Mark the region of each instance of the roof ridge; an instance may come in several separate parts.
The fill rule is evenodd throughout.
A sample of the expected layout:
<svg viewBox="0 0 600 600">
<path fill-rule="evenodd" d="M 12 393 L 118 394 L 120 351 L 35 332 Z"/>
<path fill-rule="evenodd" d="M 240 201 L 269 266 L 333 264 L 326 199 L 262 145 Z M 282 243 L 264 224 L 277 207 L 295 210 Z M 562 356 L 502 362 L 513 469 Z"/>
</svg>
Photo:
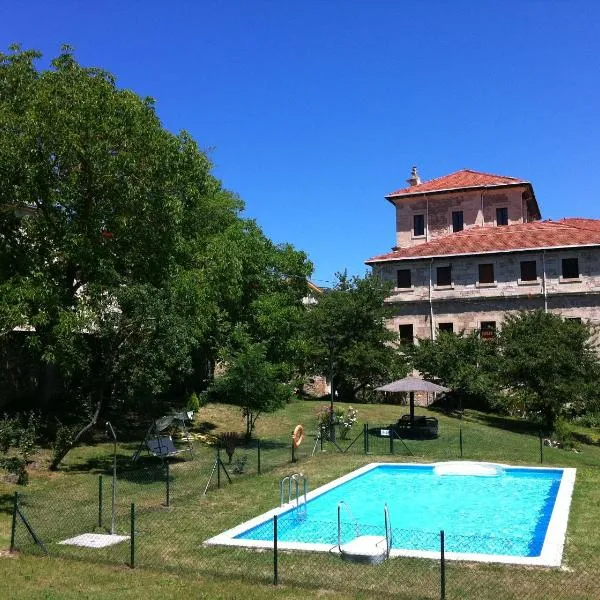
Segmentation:
<svg viewBox="0 0 600 600">
<path fill-rule="evenodd" d="M 512 176 L 501 175 L 467 168 L 463 168 L 448 174 L 443 175 L 421 182 L 416 185 L 410 185 L 396 190 L 386 195 L 386 198 L 392 197 L 396 195 L 405 195 L 407 196 L 434 191 L 440 191 L 465 188 L 475 188 L 499 185 L 522 184 L 531 184 L 526 180 Z M 453 183 L 450 187 L 435 189 L 436 185 L 452 178 L 457 179 L 466 174 L 477 177 L 495 178 L 498 180 L 506 180 L 502 182 L 492 183 L 467 184 Z M 434 189 L 426 189 L 432 187 L 433 185 Z M 426 188 L 424 192 L 422 188 Z"/>
<path fill-rule="evenodd" d="M 498 177 L 515 180 L 516 181 L 527 181 L 517 177 L 488 172 L 465 168 L 466 169 L 461 169 L 461 171 L 469 171 L 467 172 L 478 174 L 485 175 L 493 177 Z"/>
</svg>

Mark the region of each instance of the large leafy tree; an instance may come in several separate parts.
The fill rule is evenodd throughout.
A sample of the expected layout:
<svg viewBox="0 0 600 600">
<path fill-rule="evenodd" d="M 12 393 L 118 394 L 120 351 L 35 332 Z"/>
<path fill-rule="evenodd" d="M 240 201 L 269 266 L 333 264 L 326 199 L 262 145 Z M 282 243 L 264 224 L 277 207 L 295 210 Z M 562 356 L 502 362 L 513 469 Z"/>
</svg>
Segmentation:
<svg viewBox="0 0 600 600">
<path fill-rule="evenodd" d="M 203 361 L 214 358 L 238 322 L 249 322 L 251 328 L 273 329 L 259 307 L 278 294 L 291 302 L 290 289 L 298 290 L 296 278 L 311 272 L 305 256 L 288 247 L 274 246 L 253 223 L 239 218 L 242 203 L 211 174 L 211 162 L 186 132 L 174 135 L 162 127 L 152 100 L 118 88 L 112 75 L 100 69 L 80 66 L 68 47 L 43 71 L 35 66 L 40 54 L 14 47 L 0 58 L 0 340 L 7 339 L 16 326 L 30 330 L 28 341 L 47 366 L 40 381 L 39 398 L 49 397 L 56 372 L 63 383 L 62 399 L 70 401 L 78 414 L 90 417 L 85 427 L 71 438 L 71 442 L 96 421 L 102 408 L 136 400 L 146 404 L 189 375 L 200 352 Z"/>
<path fill-rule="evenodd" d="M 500 336 L 501 352 L 500 371 L 504 384 L 513 395 L 506 397 L 507 402 L 518 400 L 522 405 L 527 416 L 540 420 L 549 432 L 553 431 L 557 418 L 583 412 L 598 400 L 600 381 L 600 366 L 594 340 L 594 330 L 587 324 L 565 319 L 557 315 L 539 310 L 506 316 Z"/>
<path fill-rule="evenodd" d="M 333 373 L 334 386 L 342 399 L 353 401 L 358 394 L 366 395 L 375 386 L 384 384 L 407 373 L 407 363 L 399 351 L 397 334 L 386 326 L 386 321 L 392 310 L 384 303 L 390 292 L 390 287 L 375 276 L 349 278 L 344 274 L 339 274 L 336 286 L 321 296 L 316 304 L 306 311 L 301 337 L 297 345 L 301 373 Z"/>
<path fill-rule="evenodd" d="M 304 253 L 295 250 L 287 244 L 276 245 L 265 237 L 254 222 L 240 222 L 215 238 L 211 244 L 206 272 L 209 283 L 208 288 L 218 301 L 221 311 L 216 343 L 222 367 L 222 374 L 216 377 L 208 392 L 209 399 L 240 406 L 246 422 L 246 437 L 250 437 L 258 417 L 264 412 L 273 412 L 292 396 L 292 382 L 295 374 L 294 357 L 294 343 L 305 312 L 302 301 L 307 292 L 307 279 L 313 268 Z"/>
<path fill-rule="evenodd" d="M 435 340 L 423 339 L 407 350 L 412 364 L 425 378 L 449 387 L 460 406 L 487 410 L 494 407 L 498 401 L 501 387 L 498 382 L 497 365 L 498 346 L 496 340 L 482 339 L 476 331 L 470 334 L 461 333 L 440 332 Z"/>
</svg>

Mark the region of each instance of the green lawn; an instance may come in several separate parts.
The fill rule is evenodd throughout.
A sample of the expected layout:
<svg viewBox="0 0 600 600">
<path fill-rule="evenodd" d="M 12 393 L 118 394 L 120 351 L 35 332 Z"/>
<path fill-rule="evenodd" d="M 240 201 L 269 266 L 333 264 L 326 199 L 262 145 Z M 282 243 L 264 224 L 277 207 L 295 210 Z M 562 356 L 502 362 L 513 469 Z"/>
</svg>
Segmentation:
<svg viewBox="0 0 600 600">
<path fill-rule="evenodd" d="M 42 469 L 31 474 L 31 484 L 23 490 L 22 509 L 54 558 L 31 556 L 37 552 L 24 527 L 18 526 L 17 541 L 22 551 L 17 557 L 0 557 L 0 568 L 13 598 L 118 597 L 155 597 L 159 584 L 161 597 L 179 597 L 183 591 L 192 597 L 229 598 L 297 597 L 300 593 L 308 597 L 356 597 L 439 598 L 439 564 L 432 560 L 394 559 L 376 567 L 349 564 L 332 555 L 309 553 L 280 553 L 280 589 L 269 585 L 273 577 L 273 552 L 201 546 L 205 539 L 278 505 L 280 478 L 296 469 L 307 475 L 312 489 L 366 463 L 377 461 L 427 462 L 460 458 L 459 433 L 462 428 L 463 458 L 539 466 L 540 450 L 538 434 L 518 421 L 468 411 L 463 421 L 438 414 L 441 436 L 435 440 L 406 442 L 410 452 L 396 441 L 392 456 L 386 441 L 371 448 L 387 454 L 364 456 L 362 438 L 344 455 L 327 446 L 310 457 L 315 441 L 315 412 L 321 403 L 298 401 L 271 415 L 260 416 L 255 434 L 261 441 L 262 476 L 257 475 L 257 446 L 237 449 L 233 459 L 246 456 L 245 474 L 232 476 L 234 484 L 215 488 L 203 495 L 215 456 L 215 449 L 196 442 L 194 460 L 181 460 L 171 463 L 171 507 L 165 507 L 166 483 L 155 462 L 141 461 L 149 468 L 132 470 L 129 461 L 137 443 L 120 443 L 117 507 L 117 532 L 129 533 L 130 502 L 136 502 L 136 570 L 126 568 L 130 550 L 127 543 L 103 550 L 78 549 L 57 544 L 62 538 L 98 529 L 98 474 L 104 474 L 103 526 L 110 525 L 110 484 L 111 444 L 103 443 L 77 448 L 69 455 L 61 472 L 51 474 Z M 580 453 L 544 448 L 544 465 L 577 467 L 577 477 L 562 569 L 554 569 L 448 562 L 446 572 L 447 598 L 600 598 L 596 579 L 600 568 L 600 535 L 596 526 L 600 515 L 600 446 L 579 444 Z M 210 404 L 198 413 L 194 430 L 214 433 L 244 429 L 238 409 Z M 345 446 L 362 430 L 362 423 L 384 425 L 395 421 L 407 408 L 387 405 L 358 405 L 359 419 Z M 7 548 L 10 535 L 10 505 L 16 487 L 0 483 L 0 545 Z M 300 422 L 308 432 L 296 465 L 289 464 L 291 431 Z M 417 414 L 434 414 L 420 408 Z"/>
</svg>

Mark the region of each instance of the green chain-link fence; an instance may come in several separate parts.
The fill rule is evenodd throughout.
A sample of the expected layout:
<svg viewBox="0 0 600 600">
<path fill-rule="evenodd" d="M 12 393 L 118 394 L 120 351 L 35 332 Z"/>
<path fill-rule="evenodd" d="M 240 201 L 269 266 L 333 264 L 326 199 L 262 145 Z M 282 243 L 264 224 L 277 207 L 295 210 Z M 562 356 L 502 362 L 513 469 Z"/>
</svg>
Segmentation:
<svg viewBox="0 0 600 600">
<path fill-rule="evenodd" d="M 562 568 L 550 568 L 442 560 L 441 533 L 392 529 L 394 547 L 410 547 L 410 540 L 432 535 L 431 547 L 440 548 L 433 558 L 393 556 L 377 565 L 357 564 L 343 560 L 337 550 L 337 521 L 319 523 L 319 536 L 330 546 L 330 552 L 275 551 L 273 537 L 266 549 L 206 545 L 207 540 L 280 504 L 281 478 L 296 472 L 304 472 L 319 485 L 332 477 L 320 478 L 320 469 L 335 460 L 339 473 L 376 460 L 422 461 L 427 448 L 427 461 L 461 459 L 486 460 L 492 460 L 501 449 L 504 462 L 508 451 L 487 443 L 482 433 L 457 420 L 455 424 L 446 425 L 435 440 L 404 438 L 388 425 L 366 425 L 345 439 L 337 438 L 334 442 L 316 432 L 308 435 L 292 459 L 291 445 L 262 440 L 237 448 L 230 463 L 226 454 L 214 448 L 198 448 L 192 456 L 169 461 L 143 456 L 133 463 L 123 457 L 118 464 L 114 503 L 112 471 L 108 466 L 101 474 L 70 473 L 66 479 L 48 483 L 41 492 L 26 491 L 17 498 L 12 545 L 14 550 L 138 568 L 180 572 L 255 583 L 277 583 L 292 588 L 322 590 L 325 597 L 339 593 L 364 597 L 416 598 L 547 599 L 600 599 L 600 549 L 594 539 L 586 539 L 581 527 L 567 536 Z M 112 534 L 124 538 L 108 547 L 86 547 L 64 543 L 83 534 Z M 471 552 L 474 540 L 445 531 L 446 553 Z M 518 461 L 537 465 L 543 458 L 539 437 L 530 435 L 530 455 L 521 447 Z M 381 535 L 365 523 L 344 524 L 342 542 L 356 534 L 352 527 L 359 526 L 361 535 Z M 600 466 L 591 462 L 586 466 L 590 482 Z M 286 539 L 286 524 L 283 520 L 278 527 L 278 539 Z M 511 544 L 509 535 L 495 543 Z M 596 523 L 599 505 L 590 505 L 589 511 L 596 511 Z"/>
</svg>

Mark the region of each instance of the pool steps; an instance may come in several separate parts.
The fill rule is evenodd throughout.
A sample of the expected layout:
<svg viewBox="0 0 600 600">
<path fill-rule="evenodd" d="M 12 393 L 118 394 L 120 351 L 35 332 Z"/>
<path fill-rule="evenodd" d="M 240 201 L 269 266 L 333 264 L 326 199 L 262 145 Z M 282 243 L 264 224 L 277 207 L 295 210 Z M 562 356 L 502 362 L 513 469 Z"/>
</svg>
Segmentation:
<svg viewBox="0 0 600 600">
<path fill-rule="evenodd" d="M 341 544 L 341 512 L 343 506 L 347 506 L 342 500 L 338 504 L 338 550 L 342 559 L 350 562 L 368 564 L 379 564 L 389 558 L 392 541 L 392 531 L 387 504 L 384 505 L 385 537 L 368 535 L 359 535 L 349 542 Z"/>
</svg>

